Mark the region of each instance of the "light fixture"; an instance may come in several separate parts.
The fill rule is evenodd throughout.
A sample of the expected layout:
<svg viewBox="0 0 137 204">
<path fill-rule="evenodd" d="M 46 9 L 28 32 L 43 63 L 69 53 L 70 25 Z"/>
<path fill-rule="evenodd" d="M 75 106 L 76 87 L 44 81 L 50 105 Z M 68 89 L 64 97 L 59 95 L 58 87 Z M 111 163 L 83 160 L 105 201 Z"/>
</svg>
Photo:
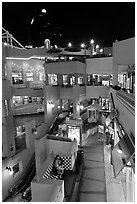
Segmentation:
<svg viewBox="0 0 137 204">
<path fill-rule="evenodd" d="M 96 49 L 100 48 L 99 47 L 99 45 L 96 45 Z"/>
<path fill-rule="evenodd" d="M 31 26 L 34 22 L 34 18 L 32 18 L 31 22 Z"/>
<path fill-rule="evenodd" d="M 54 103 L 53 102 L 49 102 L 50 105 L 53 109 L 54 107 Z"/>
<path fill-rule="evenodd" d="M 13 175 L 13 168 L 10 166 L 8 166 L 7 165 L 6 170 L 8 170 L 9 174 L 12 175 Z"/>
<path fill-rule="evenodd" d="M 117 149 L 117 152 L 121 154 L 123 153 L 121 149 Z"/>
<path fill-rule="evenodd" d="M 72 48 L 72 43 L 71 42 L 69 43 L 68 44 L 69 49 L 71 46 Z"/>
<path fill-rule="evenodd" d="M 83 110 L 84 108 L 84 107 L 81 103 L 80 105 L 80 109 Z"/>
<path fill-rule="evenodd" d="M 81 48 L 85 48 L 85 43 L 82 43 L 81 46 Z"/>
<path fill-rule="evenodd" d="M 94 42 L 94 40 L 92 38 L 90 42 L 92 45 Z"/>
<path fill-rule="evenodd" d="M 46 13 L 47 12 L 46 9 L 42 9 L 41 11 L 42 13 Z"/>
<path fill-rule="evenodd" d="M 100 50 L 101 54 L 103 51 L 102 47 Z"/>
<path fill-rule="evenodd" d="M 37 134 L 37 132 L 36 128 L 32 128 L 32 133 Z"/>
</svg>

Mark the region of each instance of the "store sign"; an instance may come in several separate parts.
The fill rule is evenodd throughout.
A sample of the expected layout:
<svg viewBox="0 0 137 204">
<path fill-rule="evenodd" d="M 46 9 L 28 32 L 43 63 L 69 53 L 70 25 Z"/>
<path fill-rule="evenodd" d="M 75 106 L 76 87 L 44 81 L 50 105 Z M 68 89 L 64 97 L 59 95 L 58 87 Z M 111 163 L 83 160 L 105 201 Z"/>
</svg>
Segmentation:
<svg viewBox="0 0 137 204">
<path fill-rule="evenodd" d="M 72 124 L 70 125 L 76 125 L 77 126 L 82 125 L 82 119 L 68 119 L 67 117 L 66 124 L 68 125 Z"/>
</svg>

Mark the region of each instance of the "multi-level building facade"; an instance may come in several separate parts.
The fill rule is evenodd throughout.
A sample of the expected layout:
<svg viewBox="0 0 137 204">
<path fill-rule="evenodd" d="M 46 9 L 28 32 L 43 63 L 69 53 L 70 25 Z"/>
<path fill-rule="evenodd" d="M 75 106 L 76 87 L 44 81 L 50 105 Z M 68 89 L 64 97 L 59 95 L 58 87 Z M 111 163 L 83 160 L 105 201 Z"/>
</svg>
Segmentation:
<svg viewBox="0 0 137 204">
<path fill-rule="evenodd" d="M 134 181 L 134 151 L 135 129 L 135 62 L 134 49 L 135 39 L 131 39 L 113 43 L 113 52 L 112 56 L 94 57 L 91 56 L 91 50 L 87 50 L 87 57 L 84 50 L 77 53 L 68 52 L 62 49 L 59 53 L 49 53 L 50 46 L 39 48 L 23 49 L 12 48 L 2 44 L 2 95 L 2 169 L 3 201 L 9 196 L 9 190 L 23 177 L 34 154 L 35 150 L 34 140 L 41 137 L 45 136 L 58 113 L 65 109 L 69 109 L 73 105 L 73 118 L 80 118 L 81 109 L 90 101 L 91 102 L 98 99 L 103 108 L 109 112 L 113 120 L 114 140 L 115 146 L 125 133 L 129 136 L 131 142 L 133 147 L 132 152 L 127 160 L 132 166 L 125 169 L 127 179 L 123 182 L 126 187 L 125 194 L 127 194 L 126 201 L 134 201 L 133 194 L 129 190 Z M 11 176 L 7 170 L 7 167 L 12 167 L 13 173 Z M 131 146 L 125 142 L 124 145 L 130 150 Z M 131 176 L 132 178 L 131 183 L 126 183 Z M 122 88 L 117 90 L 117 86 Z M 132 186 L 132 192 L 134 190 Z"/>
</svg>

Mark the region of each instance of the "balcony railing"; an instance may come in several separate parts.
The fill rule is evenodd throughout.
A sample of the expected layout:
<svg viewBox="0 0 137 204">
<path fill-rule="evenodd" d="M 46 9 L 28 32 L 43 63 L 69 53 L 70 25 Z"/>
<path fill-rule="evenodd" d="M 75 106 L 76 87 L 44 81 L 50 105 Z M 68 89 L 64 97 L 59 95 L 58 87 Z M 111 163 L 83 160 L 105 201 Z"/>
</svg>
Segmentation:
<svg viewBox="0 0 137 204">
<path fill-rule="evenodd" d="M 30 88 L 33 89 L 43 89 L 43 86 L 45 85 L 41 84 L 33 84 L 29 83 L 26 83 L 22 84 L 13 84 L 14 87 L 18 89 Z"/>
<path fill-rule="evenodd" d="M 134 109 L 135 107 L 135 96 L 133 94 L 127 93 L 123 91 L 117 91 L 117 97 L 121 99 L 119 100 L 121 100 L 131 107 L 132 108 Z"/>
</svg>

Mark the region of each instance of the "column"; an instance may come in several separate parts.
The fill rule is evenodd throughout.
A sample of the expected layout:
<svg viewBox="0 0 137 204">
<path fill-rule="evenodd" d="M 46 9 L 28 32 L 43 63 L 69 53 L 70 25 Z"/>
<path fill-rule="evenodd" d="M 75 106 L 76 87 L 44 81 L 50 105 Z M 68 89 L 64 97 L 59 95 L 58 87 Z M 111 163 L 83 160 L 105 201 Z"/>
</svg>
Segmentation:
<svg viewBox="0 0 137 204">
<path fill-rule="evenodd" d="M 68 101 L 68 111 L 70 111 L 71 100 L 69 98 Z"/>
<path fill-rule="evenodd" d="M 113 82 L 112 80 L 113 86 L 119 85 L 118 84 L 118 64 L 116 64 L 113 60 Z"/>
<path fill-rule="evenodd" d="M 64 85 L 63 84 L 63 75 L 58 73 L 57 76 L 57 84 L 60 86 Z"/>
<path fill-rule="evenodd" d="M 132 76 L 132 86 L 133 94 L 135 94 L 135 73 L 133 73 Z"/>
<path fill-rule="evenodd" d="M 60 104 L 60 111 L 62 111 L 63 100 L 61 99 L 59 100 Z"/>
<path fill-rule="evenodd" d="M 84 83 L 86 87 L 87 85 L 88 78 L 87 74 L 83 74 L 83 85 Z"/>
<path fill-rule="evenodd" d="M 52 107 L 50 103 L 52 101 L 50 97 L 51 95 L 51 93 L 52 89 L 51 91 L 52 86 L 48 85 L 44 85 L 44 122 L 47 123 L 48 127 L 49 126 L 52 120 Z"/>
<path fill-rule="evenodd" d="M 70 74 L 68 74 L 68 84 L 70 87 L 71 84 L 71 80 L 70 82 L 72 75 Z"/>
<path fill-rule="evenodd" d="M 73 118 L 79 118 L 80 116 L 80 109 L 79 102 L 80 104 L 79 99 L 79 86 L 77 85 L 73 85 Z"/>
<path fill-rule="evenodd" d="M 75 81 L 75 85 L 78 85 L 78 73 L 74 73 Z"/>
<path fill-rule="evenodd" d="M 23 82 L 24 84 L 27 80 L 26 79 L 26 72 L 23 68 L 22 70 L 22 74 Z"/>
<path fill-rule="evenodd" d="M 49 85 L 49 80 L 48 75 L 49 74 L 45 73 L 45 84 L 48 85 Z"/>
</svg>

